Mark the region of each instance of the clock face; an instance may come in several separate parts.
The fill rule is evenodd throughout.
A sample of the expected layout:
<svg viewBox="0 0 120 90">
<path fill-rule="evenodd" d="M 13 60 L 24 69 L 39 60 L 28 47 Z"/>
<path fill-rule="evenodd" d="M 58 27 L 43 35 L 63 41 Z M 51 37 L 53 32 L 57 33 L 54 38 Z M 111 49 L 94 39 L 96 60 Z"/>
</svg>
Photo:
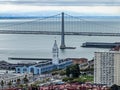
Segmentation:
<svg viewBox="0 0 120 90">
<path fill-rule="evenodd" d="M 56 52 L 58 50 L 55 49 L 54 51 Z"/>
</svg>

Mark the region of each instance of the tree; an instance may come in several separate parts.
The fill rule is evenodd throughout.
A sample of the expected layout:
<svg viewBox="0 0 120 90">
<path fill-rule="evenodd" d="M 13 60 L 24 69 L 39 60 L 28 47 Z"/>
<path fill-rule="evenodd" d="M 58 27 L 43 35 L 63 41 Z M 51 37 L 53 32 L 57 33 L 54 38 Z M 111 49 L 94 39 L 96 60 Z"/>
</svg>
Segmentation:
<svg viewBox="0 0 120 90">
<path fill-rule="evenodd" d="M 3 90 L 4 85 L 4 81 L 2 80 L 0 84 L 1 84 L 2 90 Z"/>
<path fill-rule="evenodd" d="M 10 88 L 12 84 L 12 81 L 9 81 L 7 84 L 9 87 Z"/>
<path fill-rule="evenodd" d="M 52 75 L 57 75 L 58 73 L 59 72 L 56 71 L 52 72 Z"/>
<path fill-rule="evenodd" d="M 77 64 L 73 67 L 75 68 L 74 72 L 76 73 L 73 74 L 76 74 L 72 77 L 79 77 L 80 73 L 80 69 L 78 64 Z"/>
<path fill-rule="evenodd" d="M 70 76 L 71 74 L 73 78 L 75 78 L 79 77 L 80 73 L 79 65 L 77 63 L 76 65 L 72 65 L 72 66 L 66 68 L 66 74 L 69 78 Z"/>
<path fill-rule="evenodd" d="M 22 84 L 18 85 L 23 89 L 24 85 Z"/>
<path fill-rule="evenodd" d="M 25 78 L 24 76 L 23 80 L 26 85 L 29 81 L 27 77 L 27 75 L 25 75 Z"/>
<path fill-rule="evenodd" d="M 111 90 L 120 90 L 118 89 L 119 87 L 119 86 L 115 84 L 111 86 Z"/>
<path fill-rule="evenodd" d="M 62 69 L 59 73 L 61 77 L 62 76 L 66 74 L 67 73 L 63 70 Z"/>
<path fill-rule="evenodd" d="M 28 84 L 29 80 L 28 79 L 26 74 L 25 77 L 23 79 L 25 86 L 26 90 L 28 86 L 27 82 Z"/>
<path fill-rule="evenodd" d="M 70 77 L 71 71 L 70 72 L 70 67 L 67 67 L 66 70 L 66 76 Z"/>
<path fill-rule="evenodd" d="M 32 90 L 38 90 L 37 85 L 38 84 L 32 84 L 31 86 Z"/>
<path fill-rule="evenodd" d="M 21 81 L 20 79 L 17 79 L 17 85 L 19 85 Z"/>
</svg>

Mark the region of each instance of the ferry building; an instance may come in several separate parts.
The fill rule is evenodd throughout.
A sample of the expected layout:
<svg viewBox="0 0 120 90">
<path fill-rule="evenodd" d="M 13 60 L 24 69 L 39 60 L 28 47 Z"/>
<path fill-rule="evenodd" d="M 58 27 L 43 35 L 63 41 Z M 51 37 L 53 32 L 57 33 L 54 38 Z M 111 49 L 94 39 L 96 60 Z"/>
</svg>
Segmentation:
<svg viewBox="0 0 120 90">
<path fill-rule="evenodd" d="M 54 45 L 52 49 L 52 53 L 53 55 L 52 59 L 44 60 L 40 62 L 39 62 L 36 64 L 28 66 L 22 66 L 16 67 L 16 73 L 22 73 L 20 74 L 25 73 L 33 73 L 34 75 L 39 74 L 40 74 L 51 71 L 57 69 L 62 69 L 67 67 L 68 66 L 72 65 L 73 64 L 72 60 L 68 59 L 59 59 L 59 51 L 56 40 L 55 39 Z"/>
</svg>

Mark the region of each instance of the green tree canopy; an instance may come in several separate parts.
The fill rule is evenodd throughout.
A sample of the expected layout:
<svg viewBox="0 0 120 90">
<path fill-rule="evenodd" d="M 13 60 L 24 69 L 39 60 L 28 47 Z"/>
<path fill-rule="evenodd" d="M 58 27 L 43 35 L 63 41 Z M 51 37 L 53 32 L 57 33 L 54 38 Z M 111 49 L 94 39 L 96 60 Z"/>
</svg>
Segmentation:
<svg viewBox="0 0 120 90">
<path fill-rule="evenodd" d="M 80 73 L 80 69 L 78 64 L 74 64 L 76 65 L 73 65 L 69 67 L 66 68 L 66 74 L 69 78 L 70 76 L 71 74 L 73 78 L 75 78 L 79 77 Z"/>
<path fill-rule="evenodd" d="M 111 86 L 111 90 L 119 90 L 119 86 L 115 84 Z"/>
<path fill-rule="evenodd" d="M 67 67 L 66 70 L 66 74 L 69 78 L 70 77 L 71 71 L 70 72 L 70 67 Z"/>
<path fill-rule="evenodd" d="M 10 88 L 12 84 L 12 81 L 9 81 L 7 84 L 9 87 Z"/>
<path fill-rule="evenodd" d="M 21 81 L 20 79 L 17 79 L 17 84 L 19 85 Z"/>
<path fill-rule="evenodd" d="M 25 75 L 25 78 L 24 76 L 23 80 L 26 85 L 29 81 L 27 77 L 27 75 Z"/>
</svg>

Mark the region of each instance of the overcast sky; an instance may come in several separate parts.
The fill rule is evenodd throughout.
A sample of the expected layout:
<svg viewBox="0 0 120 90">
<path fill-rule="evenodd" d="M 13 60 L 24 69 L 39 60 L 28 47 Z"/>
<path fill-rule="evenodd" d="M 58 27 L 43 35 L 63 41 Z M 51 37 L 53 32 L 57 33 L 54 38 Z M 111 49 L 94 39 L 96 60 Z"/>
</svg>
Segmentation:
<svg viewBox="0 0 120 90">
<path fill-rule="evenodd" d="M 119 5 L 120 1 L 120 0 L 0 0 L 2 4 L 3 3 L 16 4 L 22 4 L 37 5 Z"/>
<path fill-rule="evenodd" d="M 46 11 L 48 12 L 52 11 L 52 12 L 54 11 L 59 12 L 64 11 L 68 12 L 77 13 L 83 15 L 108 15 L 117 16 L 115 15 L 119 16 L 120 14 L 120 0 L 0 0 L 0 15 L 15 14 L 15 15 L 18 14 L 24 14 L 25 12 L 26 16 L 28 14 L 32 15 L 35 11 L 36 16 L 38 11 L 38 13 L 42 13 Z"/>
</svg>

